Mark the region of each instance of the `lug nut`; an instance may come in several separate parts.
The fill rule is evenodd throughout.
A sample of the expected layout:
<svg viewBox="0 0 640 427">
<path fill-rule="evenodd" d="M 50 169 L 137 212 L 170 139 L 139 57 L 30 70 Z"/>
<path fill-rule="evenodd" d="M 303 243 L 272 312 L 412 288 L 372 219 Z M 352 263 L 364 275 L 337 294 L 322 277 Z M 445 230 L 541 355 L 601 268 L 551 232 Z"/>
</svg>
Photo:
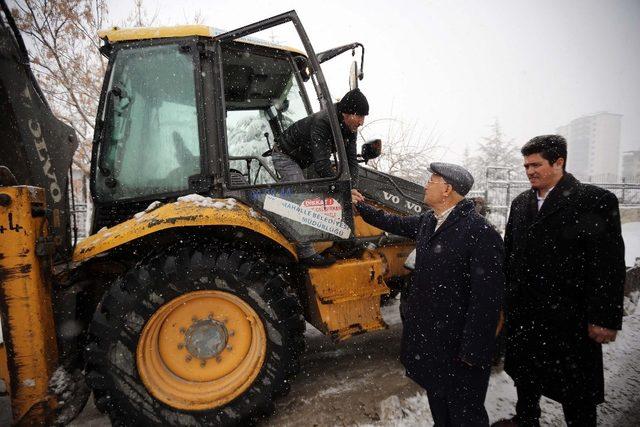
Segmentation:
<svg viewBox="0 0 640 427">
<path fill-rule="evenodd" d="M 215 360 L 216 360 L 217 363 L 220 363 L 221 362 L 221 358 L 220 356 L 216 356 Z"/>
<path fill-rule="evenodd" d="M 226 349 L 229 351 L 232 351 L 232 346 L 231 345 L 227 345 Z"/>
<path fill-rule="evenodd" d="M 235 331 L 234 330 L 230 330 L 228 334 L 230 335 L 228 336 L 233 336 L 235 335 Z"/>
<path fill-rule="evenodd" d="M 180 327 L 179 330 L 180 333 L 184 334 L 186 333 L 186 329 L 184 327 Z"/>
<path fill-rule="evenodd" d="M 187 362 L 190 362 L 192 360 L 192 356 L 191 355 L 187 355 L 185 358 L 186 363 Z"/>
<path fill-rule="evenodd" d="M 183 343 L 179 343 L 177 346 L 179 350 L 183 349 L 184 348 L 184 344 Z"/>
<path fill-rule="evenodd" d="M 206 360 L 202 359 L 204 360 L 201 360 L 200 365 L 203 369 L 206 365 Z"/>
</svg>

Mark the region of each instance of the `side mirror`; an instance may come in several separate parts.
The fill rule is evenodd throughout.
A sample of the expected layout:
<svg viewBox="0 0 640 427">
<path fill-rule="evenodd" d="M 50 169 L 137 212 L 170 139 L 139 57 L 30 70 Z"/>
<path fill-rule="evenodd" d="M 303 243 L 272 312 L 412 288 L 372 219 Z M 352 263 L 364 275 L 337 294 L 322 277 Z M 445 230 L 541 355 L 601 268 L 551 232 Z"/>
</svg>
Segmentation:
<svg viewBox="0 0 640 427">
<path fill-rule="evenodd" d="M 350 90 L 352 90 L 358 88 L 358 75 L 359 77 L 358 66 L 357 61 L 353 61 L 351 65 L 349 76 L 349 86 Z"/>
<path fill-rule="evenodd" d="M 370 160 L 379 157 L 381 153 L 382 143 L 381 139 L 372 140 L 367 142 L 363 144 L 362 148 L 361 157 L 363 162 L 366 163 Z"/>
<path fill-rule="evenodd" d="M 321 64 L 347 51 L 351 50 L 354 60 L 351 67 L 349 79 L 350 89 L 354 89 L 358 87 L 358 80 L 362 80 L 364 76 L 363 72 L 364 62 L 364 46 L 360 43 L 357 42 L 324 51 L 317 54 L 318 62 Z M 360 47 L 361 53 L 360 64 L 358 65 L 355 59 L 355 49 Z"/>
</svg>

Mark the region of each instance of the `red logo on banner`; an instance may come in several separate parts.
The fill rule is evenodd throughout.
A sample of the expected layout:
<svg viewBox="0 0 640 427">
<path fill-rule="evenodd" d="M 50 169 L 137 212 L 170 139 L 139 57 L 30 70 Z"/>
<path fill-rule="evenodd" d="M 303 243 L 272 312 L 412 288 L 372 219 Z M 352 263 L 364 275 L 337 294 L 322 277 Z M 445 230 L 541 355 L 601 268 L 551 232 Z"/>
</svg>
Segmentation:
<svg viewBox="0 0 640 427">
<path fill-rule="evenodd" d="M 329 197 L 325 199 L 319 198 L 307 199 L 302 202 L 301 206 L 314 211 L 331 217 L 338 220 L 342 220 L 342 206 L 333 198 Z"/>
</svg>

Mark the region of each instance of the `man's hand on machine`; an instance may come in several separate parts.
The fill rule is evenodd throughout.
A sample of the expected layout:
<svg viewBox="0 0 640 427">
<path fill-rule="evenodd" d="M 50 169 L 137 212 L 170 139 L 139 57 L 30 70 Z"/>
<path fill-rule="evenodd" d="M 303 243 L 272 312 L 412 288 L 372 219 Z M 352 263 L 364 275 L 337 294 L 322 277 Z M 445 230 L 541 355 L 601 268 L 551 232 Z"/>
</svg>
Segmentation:
<svg viewBox="0 0 640 427">
<path fill-rule="evenodd" d="M 351 192 L 352 203 L 355 204 L 361 202 L 363 202 L 365 199 L 363 195 L 357 190 L 356 189 L 352 189 Z"/>
</svg>

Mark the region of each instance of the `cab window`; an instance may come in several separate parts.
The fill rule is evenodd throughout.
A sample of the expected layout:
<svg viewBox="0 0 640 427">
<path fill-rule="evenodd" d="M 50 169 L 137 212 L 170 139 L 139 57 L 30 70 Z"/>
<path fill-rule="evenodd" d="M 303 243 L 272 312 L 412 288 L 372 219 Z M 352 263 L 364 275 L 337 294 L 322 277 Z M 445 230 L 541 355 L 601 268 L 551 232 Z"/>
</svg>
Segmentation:
<svg viewBox="0 0 640 427">
<path fill-rule="evenodd" d="M 222 62 L 225 103 L 227 147 L 229 158 L 230 186 L 255 185 L 274 183 L 279 179 L 273 165 L 269 151 L 280 134 L 295 122 L 305 117 L 309 114 L 296 72 L 293 56 L 288 52 L 256 46 L 246 43 L 227 44 L 222 50 Z"/>
<path fill-rule="evenodd" d="M 193 57 L 188 51 L 175 44 L 141 47 L 133 49 L 123 49 L 115 53 L 104 110 L 105 139 L 101 141 L 97 161 L 96 187 L 98 195 L 104 201 L 136 198 L 182 191 L 189 189 L 189 177 L 200 173 L 200 154 Z"/>
</svg>

